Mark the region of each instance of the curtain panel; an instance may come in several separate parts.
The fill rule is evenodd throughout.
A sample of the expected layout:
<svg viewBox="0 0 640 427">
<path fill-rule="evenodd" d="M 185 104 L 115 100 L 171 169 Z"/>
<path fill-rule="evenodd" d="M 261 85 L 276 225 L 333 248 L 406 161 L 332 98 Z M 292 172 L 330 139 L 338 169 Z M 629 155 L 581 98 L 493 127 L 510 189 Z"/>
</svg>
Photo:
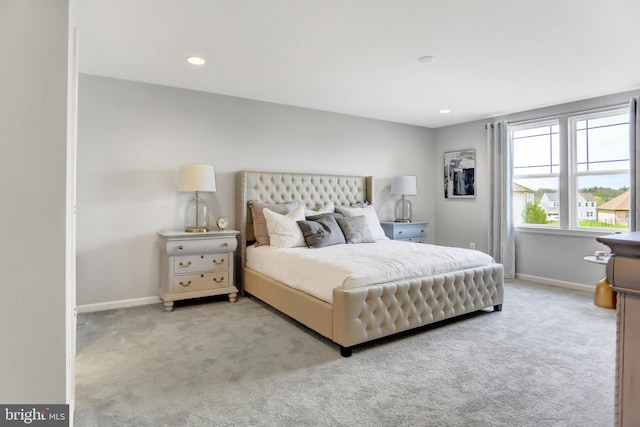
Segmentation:
<svg viewBox="0 0 640 427">
<path fill-rule="evenodd" d="M 507 121 L 494 122 L 485 124 L 487 142 L 488 166 L 491 187 L 490 196 L 490 209 L 488 233 L 489 253 L 496 261 L 504 265 L 505 278 L 515 278 L 515 244 L 512 202 L 512 150 L 508 135 Z"/>
<path fill-rule="evenodd" d="M 640 199 L 640 109 L 640 98 L 632 98 L 630 102 L 630 118 L 629 122 L 630 136 L 630 205 L 629 226 L 630 231 L 640 231 L 640 207 L 638 202 Z"/>
</svg>

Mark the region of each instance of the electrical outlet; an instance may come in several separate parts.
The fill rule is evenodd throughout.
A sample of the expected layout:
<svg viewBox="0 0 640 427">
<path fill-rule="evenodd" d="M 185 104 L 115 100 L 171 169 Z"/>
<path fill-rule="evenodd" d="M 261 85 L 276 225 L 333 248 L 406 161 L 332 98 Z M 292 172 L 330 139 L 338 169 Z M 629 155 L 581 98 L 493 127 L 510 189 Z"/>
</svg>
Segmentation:
<svg viewBox="0 0 640 427">
<path fill-rule="evenodd" d="M 469 248 L 471 249 L 475 249 L 475 242 L 470 242 L 469 244 Z"/>
</svg>

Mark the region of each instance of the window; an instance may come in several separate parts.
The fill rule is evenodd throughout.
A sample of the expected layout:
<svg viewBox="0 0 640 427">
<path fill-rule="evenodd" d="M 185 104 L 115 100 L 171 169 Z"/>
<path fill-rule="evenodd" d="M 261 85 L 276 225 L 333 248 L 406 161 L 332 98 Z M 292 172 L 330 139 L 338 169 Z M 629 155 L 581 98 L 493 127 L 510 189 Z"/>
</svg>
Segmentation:
<svg viewBox="0 0 640 427">
<path fill-rule="evenodd" d="M 526 224 L 541 224 L 548 225 L 557 224 L 559 217 L 558 201 L 560 162 L 560 149 L 559 124 L 556 119 L 545 123 L 539 122 L 529 125 L 515 126 L 511 128 L 511 141 L 513 145 L 513 173 L 514 181 L 512 198 L 514 213 L 513 217 L 515 225 Z"/>
<path fill-rule="evenodd" d="M 629 136 L 628 107 L 588 112 L 532 122 L 511 125 L 510 134 L 513 151 L 513 214 L 515 226 L 521 226 L 567 229 L 600 229 L 605 228 L 628 229 L 629 217 Z"/>
</svg>

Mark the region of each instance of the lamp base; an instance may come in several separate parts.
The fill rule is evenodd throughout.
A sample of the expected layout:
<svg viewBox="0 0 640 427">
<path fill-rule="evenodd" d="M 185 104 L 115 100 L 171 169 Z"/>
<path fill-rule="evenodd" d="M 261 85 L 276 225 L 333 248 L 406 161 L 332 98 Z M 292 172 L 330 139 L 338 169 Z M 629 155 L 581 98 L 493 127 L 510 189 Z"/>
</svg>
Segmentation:
<svg viewBox="0 0 640 427">
<path fill-rule="evenodd" d="M 187 204 L 185 215 L 185 232 L 191 232 L 196 233 L 207 232 L 209 228 L 208 207 L 206 201 L 201 196 L 197 190 L 194 197 Z"/>
<path fill-rule="evenodd" d="M 205 232 L 209 231 L 208 228 L 198 228 L 194 227 L 192 228 L 185 228 L 185 232 L 191 232 L 196 233 Z"/>
<path fill-rule="evenodd" d="M 395 208 L 395 222 L 404 223 L 411 222 L 412 214 L 412 206 L 410 201 L 403 196 L 396 201 Z"/>
</svg>

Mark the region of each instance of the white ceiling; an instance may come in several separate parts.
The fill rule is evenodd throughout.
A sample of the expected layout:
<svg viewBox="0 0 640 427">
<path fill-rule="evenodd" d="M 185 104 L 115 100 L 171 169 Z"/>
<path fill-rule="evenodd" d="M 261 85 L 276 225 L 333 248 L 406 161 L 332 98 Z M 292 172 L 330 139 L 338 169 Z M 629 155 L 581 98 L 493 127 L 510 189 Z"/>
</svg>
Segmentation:
<svg viewBox="0 0 640 427">
<path fill-rule="evenodd" d="M 429 127 L 437 127 L 640 88 L 640 0 L 229 0 L 80 0 L 79 9 L 80 72 L 215 93 Z M 194 55 L 206 58 L 207 64 L 198 68 L 186 63 L 184 58 Z M 424 54 L 436 57 L 430 64 L 417 61 Z M 453 112 L 444 116 L 437 111 L 446 108 Z"/>
</svg>

